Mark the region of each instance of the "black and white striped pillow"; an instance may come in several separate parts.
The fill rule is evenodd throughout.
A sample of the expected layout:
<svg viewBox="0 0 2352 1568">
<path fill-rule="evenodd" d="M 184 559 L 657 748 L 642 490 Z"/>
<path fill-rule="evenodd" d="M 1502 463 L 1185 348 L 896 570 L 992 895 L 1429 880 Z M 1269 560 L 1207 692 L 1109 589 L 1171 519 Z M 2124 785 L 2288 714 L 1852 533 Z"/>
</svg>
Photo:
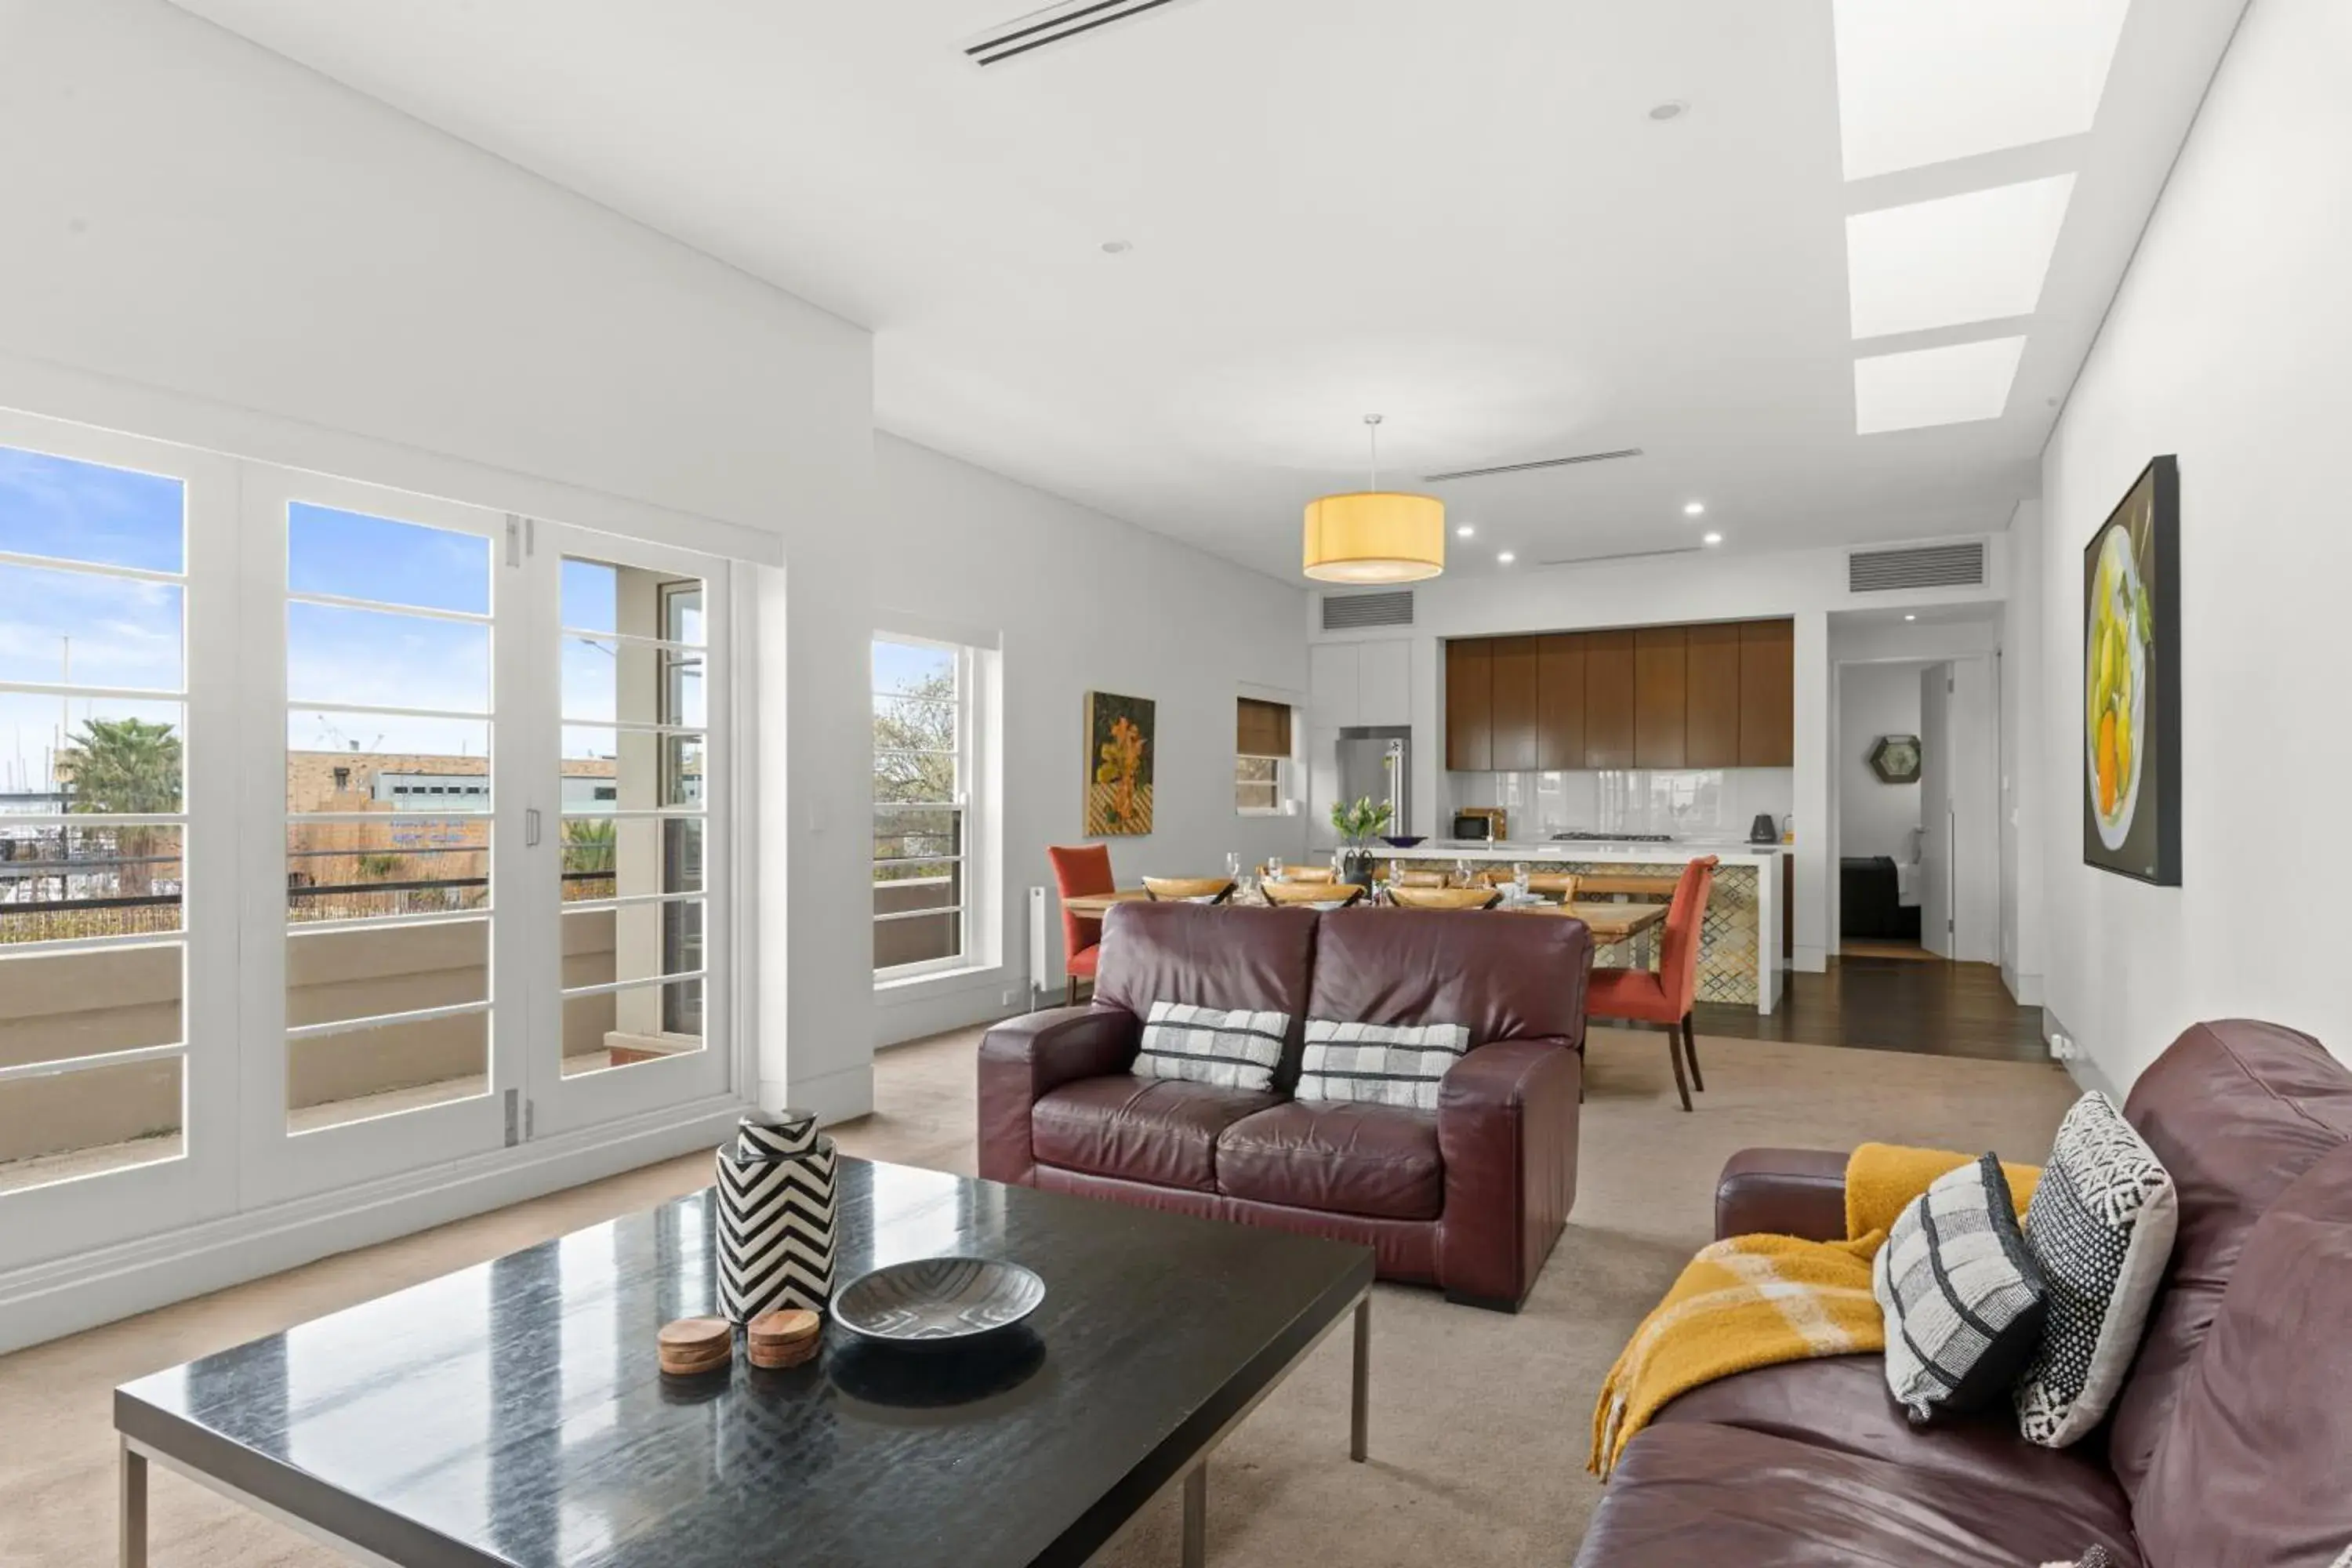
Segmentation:
<svg viewBox="0 0 2352 1568">
<path fill-rule="evenodd" d="M 1437 1108 L 1440 1081 L 1467 1049 L 1469 1030 L 1460 1024 L 1399 1026 L 1310 1019 L 1307 1024 L 1305 1055 L 1296 1097 L 1301 1100 L 1378 1104 L 1433 1110 Z"/>
<path fill-rule="evenodd" d="M 2046 1313 L 2046 1286 L 2041 1267 L 2026 1245 L 1998 1158 L 1990 1152 L 1938 1178 L 1901 1212 L 1874 1261 L 1874 1294 L 1885 1317 L 1885 1381 L 1912 1423 L 1922 1424 L 1979 1408 L 2005 1395 L 2039 1344 Z"/>
<path fill-rule="evenodd" d="M 1143 1077 L 1189 1080 L 1244 1090 L 1261 1091 L 1271 1088 L 1275 1069 L 1280 1059 L 1290 1020 L 1287 1015 L 1269 1011 L 1218 1010 L 1193 1005 L 1155 1001 L 1150 1005 L 1134 1071 Z"/>
</svg>

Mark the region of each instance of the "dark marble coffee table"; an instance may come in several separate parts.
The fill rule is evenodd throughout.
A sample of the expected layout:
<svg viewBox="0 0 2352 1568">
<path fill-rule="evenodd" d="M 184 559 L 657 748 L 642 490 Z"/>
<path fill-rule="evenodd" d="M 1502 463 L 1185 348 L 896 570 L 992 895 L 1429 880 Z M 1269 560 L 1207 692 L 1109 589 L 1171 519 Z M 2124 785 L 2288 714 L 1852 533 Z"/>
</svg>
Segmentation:
<svg viewBox="0 0 2352 1568">
<path fill-rule="evenodd" d="M 898 1167 L 844 1162 L 837 1283 L 879 1263 L 954 1252 L 1008 1258 L 1037 1270 L 1046 1300 L 1010 1342 L 982 1357 L 877 1352 L 832 1326 L 820 1361 L 785 1373 L 750 1368 L 685 1383 L 657 1373 L 655 1332 L 667 1321 L 713 1310 L 714 1205 L 709 1192 L 566 1237 L 124 1385 L 115 1395 L 121 1446 L 121 1563 L 145 1568 L 147 1464 L 153 1460 L 366 1562 L 414 1568 L 743 1568 L 1081 1563 L 1164 1489 L 1184 1486 L 1185 1563 L 1202 1561 L 1208 1458 L 1219 1442 L 1331 1329 L 1355 1314 L 1352 1457 L 1364 1458 L 1370 1253 L 1365 1248 Z"/>
</svg>

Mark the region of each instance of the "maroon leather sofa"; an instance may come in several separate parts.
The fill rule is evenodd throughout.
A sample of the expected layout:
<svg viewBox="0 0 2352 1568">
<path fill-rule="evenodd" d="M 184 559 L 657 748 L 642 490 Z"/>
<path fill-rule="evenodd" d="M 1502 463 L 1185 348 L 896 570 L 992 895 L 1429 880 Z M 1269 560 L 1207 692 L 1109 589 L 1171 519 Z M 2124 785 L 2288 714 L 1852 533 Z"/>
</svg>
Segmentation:
<svg viewBox="0 0 2352 1568">
<path fill-rule="evenodd" d="M 1590 934 L 1576 920 L 1377 909 L 1330 911 L 1138 903 L 1114 906 L 1106 921 L 1093 1005 L 1043 1011 L 992 1027 L 979 1054 L 979 1173 L 985 1178 L 1299 1231 L 1371 1246 L 1381 1278 L 1442 1286 L 1454 1300 L 1516 1311 L 1559 1236 L 1573 1199 Z M 1473 1046 L 1444 1080 L 1436 1111 L 1294 1100 L 1307 1017 L 1392 1025 L 1466 1024 Z M 1132 1074 L 1143 1019 L 1153 1001 L 1278 1011 L 1293 1021 L 1273 1089 L 1256 1094 Z"/>
<path fill-rule="evenodd" d="M 2352 1073 L 2309 1037 L 2273 1025 L 2233 1020 L 2192 1026 L 2137 1080 L 2125 1110 L 2176 1179 L 2180 1208 L 2176 1247 L 2126 1384 L 2103 1427 L 2079 1445 L 2054 1452 L 2024 1443 L 2005 1409 L 1954 1429 L 1913 1431 L 1888 1399 L 1880 1356 L 1842 1357 L 1768 1368 L 1704 1386 L 1673 1402 L 1627 1447 L 1576 1561 L 1580 1568 L 1705 1563 L 1765 1568 L 1871 1563 L 1918 1568 L 2020 1568 L 2105 1546 L 2118 1568 L 2328 1568 L 2352 1542 Z M 1734 1156 L 1716 1199 L 1718 1235 L 1778 1232 L 1827 1238 L 1843 1234 L 1842 1155 L 1761 1149 Z"/>
</svg>

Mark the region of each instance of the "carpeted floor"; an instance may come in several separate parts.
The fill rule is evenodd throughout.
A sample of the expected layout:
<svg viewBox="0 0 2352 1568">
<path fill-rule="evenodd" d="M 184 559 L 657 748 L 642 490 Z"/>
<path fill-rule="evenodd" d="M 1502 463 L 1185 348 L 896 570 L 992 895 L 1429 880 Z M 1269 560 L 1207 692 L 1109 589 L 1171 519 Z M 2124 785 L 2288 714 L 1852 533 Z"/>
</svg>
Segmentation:
<svg viewBox="0 0 2352 1568">
<path fill-rule="evenodd" d="M 1708 1089 L 1694 1115 L 1676 1110 L 1662 1036 L 1595 1030 L 1582 1119 L 1579 1194 L 1570 1226 L 1526 1311 L 1515 1318 L 1448 1306 L 1433 1292 L 1383 1287 L 1375 1295 L 1370 1464 L 1347 1462 L 1348 1336 L 1336 1334 L 1231 1436 L 1210 1470 L 1210 1559 L 1224 1564 L 1287 1564 L 1343 1555 L 1351 1566 L 1566 1563 L 1601 1492 L 1583 1468 L 1593 1390 L 1630 1330 L 1709 1233 L 1713 1181 L 1725 1157 L 1748 1145 L 1843 1147 L 1868 1138 L 1978 1150 L 2038 1162 L 2075 1091 L 2055 1067 L 1708 1037 L 1699 1043 Z M 113 1560 L 115 1461 L 109 1393 L 115 1384 L 707 1184 L 708 1157 L 696 1155 L 319 1263 L 0 1360 L 0 1564 L 63 1568 Z M 958 1034 L 887 1052 L 877 1065 L 878 1114 L 837 1131 L 847 1152 L 968 1173 L 972 1169 L 972 1034 Z M 152 1482 L 152 1568 L 326 1568 L 334 1555 L 174 1476 Z M 1178 1519 L 1173 1499 L 1138 1519 L 1101 1560 L 1122 1567 L 1176 1563 Z"/>
</svg>

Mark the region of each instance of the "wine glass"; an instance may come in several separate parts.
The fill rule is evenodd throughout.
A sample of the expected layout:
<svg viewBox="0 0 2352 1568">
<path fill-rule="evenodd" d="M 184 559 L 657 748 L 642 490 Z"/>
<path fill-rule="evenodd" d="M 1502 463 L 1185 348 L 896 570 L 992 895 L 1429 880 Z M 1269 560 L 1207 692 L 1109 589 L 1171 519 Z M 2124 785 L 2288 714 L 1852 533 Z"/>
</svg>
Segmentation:
<svg viewBox="0 0 2352 1568">
<path fill-rule="evenodd" d="M 1225 868 L 1229 879 L 1238 882 L 1243 875 L 1244 868 L 1244 860 L 1240 852 L 1228 852 L 1225 858 Z"/>
<path fill-rule="evenodd" d="M 1514 861 L 1511 868 L 1512 882 L 1507 892 L 1507 897 L 1515 902 L 1528 895 L 1530 879 L 1530 864 L 1524 861 Z"/>
</svg>

